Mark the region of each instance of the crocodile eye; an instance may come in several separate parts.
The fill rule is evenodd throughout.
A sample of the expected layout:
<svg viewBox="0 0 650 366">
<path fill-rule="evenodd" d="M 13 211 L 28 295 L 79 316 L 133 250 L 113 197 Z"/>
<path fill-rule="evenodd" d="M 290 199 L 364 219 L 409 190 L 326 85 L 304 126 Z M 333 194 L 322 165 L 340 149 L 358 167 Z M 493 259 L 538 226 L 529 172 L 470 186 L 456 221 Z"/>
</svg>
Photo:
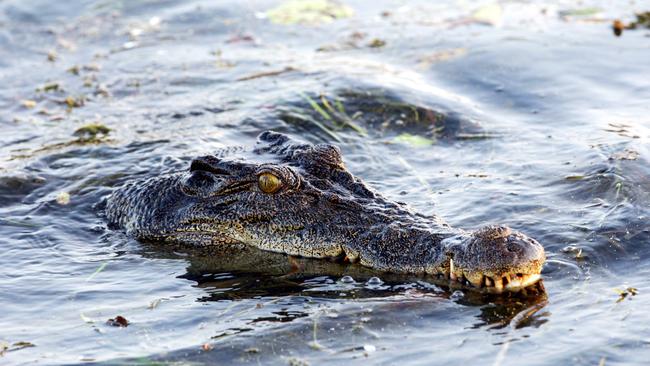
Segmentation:
<svg viewBox="0 0 650 366">
<path fill-rule="evenodd" d="M 273 174 L 268 173 L 264 173 L 258 176 L 258 186 L 263 192 L 271 194 L 277 192 L 281 188 L 282 184 L 281 180 Z"/>
</svg>

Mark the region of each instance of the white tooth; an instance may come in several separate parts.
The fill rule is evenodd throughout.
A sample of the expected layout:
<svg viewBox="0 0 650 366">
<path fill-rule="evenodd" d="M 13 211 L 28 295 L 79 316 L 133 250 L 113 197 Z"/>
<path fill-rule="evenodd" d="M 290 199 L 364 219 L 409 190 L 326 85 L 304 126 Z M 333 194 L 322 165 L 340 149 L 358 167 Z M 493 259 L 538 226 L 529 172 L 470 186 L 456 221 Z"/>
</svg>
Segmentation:
<svg viewBox="0 0 650 366">
<path fill-rule="evenodd" d="M 496 290 L 501 291 L 503 290 L 503 284 L 501 278 L 496 278 L 498 279 L 494 280 L 494 286 Z"/>
<path fill-rule="evenodd" d="M 541 277 L 539 274 L 529 275 L 527 274 L 520 277 L 512 277 L 512 281 L 505 288 L 512 289 L 518 289 L 527 287 L 537 282 Z"/>
<path fill-rule="evenodd" d="M 452 280 L 456 280 L 457 278 L 454 272 L 454 266 L 453 259 L 450 259 L 450 270 L 449 268 L 450 274 L 450 279 Z"/>
<path fill-rule="evenodd" d="M 494 280 L 493 282 L 492 278 L 486 276 L 486 287 L 493 287 L 494 285 Z"/>
</svg>

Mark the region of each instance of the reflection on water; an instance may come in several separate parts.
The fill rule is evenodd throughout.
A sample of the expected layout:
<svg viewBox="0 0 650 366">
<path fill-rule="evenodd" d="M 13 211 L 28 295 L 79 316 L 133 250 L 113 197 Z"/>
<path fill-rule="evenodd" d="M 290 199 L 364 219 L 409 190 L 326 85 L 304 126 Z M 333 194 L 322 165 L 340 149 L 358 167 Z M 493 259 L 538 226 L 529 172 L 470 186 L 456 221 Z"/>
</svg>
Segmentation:
<svg viewBox="0 0 650 366">
<path fill-rule="evenodd" d="M 648 358 L 647 308 L 649 187 L 647 30 L 638 29 L 614 38 L 609 24 L 617 17 L 628 23 L 647 4 L 592 1 L 577 3 L 379 1 L 346 1 L 355 15 L 315 25 L 275 25 L 266 12 L 280 2 L 77 1 L 73 4 L 9 1 L 0 2 L 0 55 L 0 101 L 0 231 L 4 243 L 0 266 L 0 364 L 144 363 L 338 364 L 344 362 L 431 364 L 643 364 Z M 492 296 L 449 286 L 441 279 L 379 273 L 358 266 L 265 253 L 237 253 L 224 257 L 135 241 L 107 228 L 102 215 L 105 196 L 128 180 L 186 168 L 193 156 L 221 151 L 239 155 L 266 128 L 289 133 L 312 142 L 330 142 L 341 146 L 347 168 L 391 199 L 406 202 L 422 213 L 440 215 L 454 226 L 471 229 L 491 223 L 507 224 L 541 241 L 549 257 L 543 272 L 545 291 L 506 296 Z M 127 328 L 108 327 L 104 321 L 120 314 L 130 320 Z"/>
</svg>

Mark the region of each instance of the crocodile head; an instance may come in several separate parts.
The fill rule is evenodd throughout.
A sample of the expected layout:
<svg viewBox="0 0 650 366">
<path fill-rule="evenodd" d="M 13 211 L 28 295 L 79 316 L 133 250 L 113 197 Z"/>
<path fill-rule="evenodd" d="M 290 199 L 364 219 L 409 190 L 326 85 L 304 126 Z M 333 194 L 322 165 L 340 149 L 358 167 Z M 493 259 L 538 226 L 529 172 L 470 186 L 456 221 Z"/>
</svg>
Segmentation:
<svg viewBox="0 0 650 366">
<path fill-rule="evenodd" d="M 505 291 L 517 291 L 537 283 L 540 279 L 541 270 L 545 260 L 545 253 L 543 247 L 535 240 L 506 226 L 487 226 L 481 229 L 467 233 L 462 233 L 443 239 L 441 243 L 448 258 L 448 262 L 442 261 L 442 269 L 437 271 L 448 275 L 451 279 L 477 287 L 485 289 L 489 292 L 498 293 Z"/>
<path fill-rule="evenodd" d="M 332 145 L 299 143 L 282 134 L 266 131 L 259 136 L 258 143 L 249 159 L 205 156 L 193 160 L 188 171 L 132 183 L 116 191 L 109 200 L 106 212 L 110 221 L 138 238 L 202 246 L 218 247 L 244 245 L 291 255 L 356 262 L 379 270 L 402 273 L 433 274 L 474 287 L 489 288 L 491 292 L 515 291 L 538 282 L 544 258 L 544 249 L 534 240 L 504 227 L 490 227 L 472 232 L 452 228 L 438 217 L 422 215 L 411 211 L 406 205 L 389 200 L 374 191 L 345 168 L 339 148 Z"/>
</svg>

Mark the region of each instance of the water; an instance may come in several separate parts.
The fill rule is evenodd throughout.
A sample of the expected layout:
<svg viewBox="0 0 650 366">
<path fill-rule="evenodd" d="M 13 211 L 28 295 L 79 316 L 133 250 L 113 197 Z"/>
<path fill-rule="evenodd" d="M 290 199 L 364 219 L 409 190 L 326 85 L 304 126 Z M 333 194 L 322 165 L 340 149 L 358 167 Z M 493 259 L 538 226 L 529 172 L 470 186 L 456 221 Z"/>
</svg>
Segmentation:
<svg viewBox="0 0 650 366">
<path fill-rule="evenodd" d="M 649 156 L 650 45 L 647 30 L 625 31 L 621 38 L 613 37 L 609 22 L 650 8 L 648 1 L 617 3 L 602 1 L 541 3 L 411 2 L 386 0 L 377 2 L 349 1 L 354 17 L 316 26 L 273 25 L 262 14 L 279 3 L 268 1 L 225 2 L 77 1 L 73 3 L 0 1 L 0 216 L 3 254 L 0 258 L 0 344 L 2 364 L 143 363 L 331 364 L 345 362 L 387 364 L 644 364 L 650 356 L 649 303 Z M 287 132 L 313 142 L 329 141 L 341 146 L 348 168 L 385 195 L 408 203 L 420 212 L 439 214 L 457 227 L 474 228 L 489 223 L 505 223 L 540 240 L 549 258 L 543 273 L 546 296 L 487 298 L 468 291 L 446 288 L 426 278 L 387 275 L 356 267 L 299 259 L 298 271 L 282 256 L 261 267 L 143 244 L 107 229 L 101 214 L 102 200 L 116 187 L 130 179 L 186 168 L 191 157 L 231 146 L 250 146 L 265 128 Z M 320 95 L 333 104 L 338 98 L 366 135 L 348 127 L 328 133 L 313 122 L 328 123 L 306 100 L 322 102 Z M 78 128 L 96 121 L 112 129 L 108 135 L 94 140 L 73 135 Z M 434 136 L 418 122 L 438 113 L 450 116 Z M 105 321 L 121 314 L 132 323 L 126 328 L 110 327 Z M 470 21 L 477 11 L 489 25 Z M 60 90 L 35 91 L 55 82 Z"/>
</svg>

